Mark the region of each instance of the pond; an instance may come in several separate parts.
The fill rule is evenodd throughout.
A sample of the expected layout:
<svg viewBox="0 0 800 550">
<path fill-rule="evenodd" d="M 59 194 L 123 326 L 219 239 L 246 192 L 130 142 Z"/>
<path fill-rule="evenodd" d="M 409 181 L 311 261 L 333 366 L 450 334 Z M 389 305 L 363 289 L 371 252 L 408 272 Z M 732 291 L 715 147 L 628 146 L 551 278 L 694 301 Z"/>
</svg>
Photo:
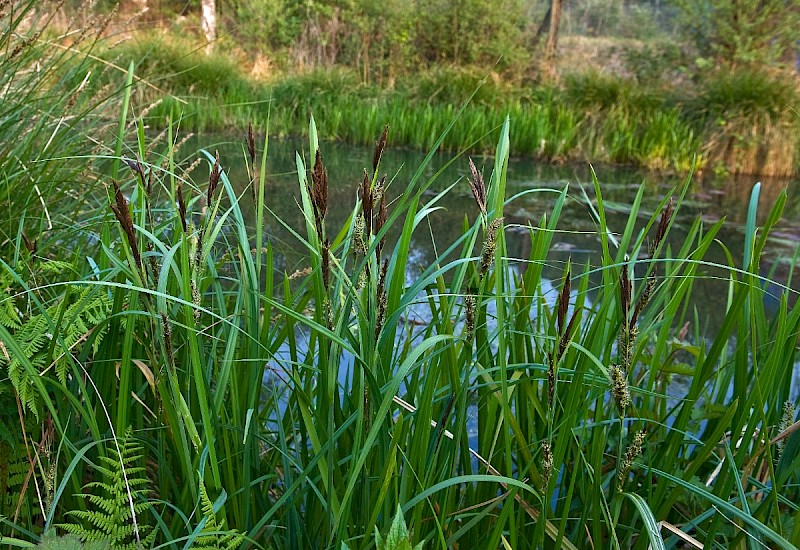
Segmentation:
<svg viewBox="0 0 800 550">
<path fill-rule="evenodd" d="M 518 158 L 509 161 L 507 185 L 508 197 L 530 189 L 562 189 L 568 185 L 570 197 L 562 214 L 543 275 L 543 290 L 550 289 L 547 298 L 554 302 L 566 263 L 599 265 L 601 245 L 581 188 L 594 200 L 590 165 L 551 165 Z M 670 236 L 672 246 L 679 246 L 698 215 L 709 225 L 723 217 L 727 220 L 705 260 L 726 266 L 728 262 L 724 246 L 730 251 L 737 267 L 741 267 L 744 244 L 744 226 L 752 188 L 757 179 L 750 177 L 707 179 L 696 177 Z M 472 222 L 479 213 L 466 180 L 469 173 L 467 158 L 444 153 L 435 156 L 424 174 L 426 178 L 436 177 L 428 198 L 452 184 L 458 182 L 426 226 L 419 229 L 413 238 L 411 255 L 417 265 L 426 267 L 435 261 L 438 253 L 460 236 L 465 216 Z M 758 220 L 762 224 L 778 195 L 786 188 L 789 195 L 783 218 L 770 241 L 759 271 L 777 282 L 769 287 L 766 300 L 776 304 L 784 284 L 790 285 L 794 296 L 800 284 L 788 280 L 792 257 L 800 242 L 800 180 L 762 179 Z M 640 216 L 643 225 L 666 194 L 686 177 L 668 176 L 624 167 L 594 166 L 607 209 L 608 224 L 615 232 L 624 230 L 632 202 L 641 184 L 646 188 Z M 364 168 L 371 167 L 373 150 L 330 142 L 320 146 L 330 181 L 327 223 L 330 232 L 338 232 L 351 213 Z M 266 205 L 288 225 L 303 235 L 306 226 L 300 209 L 295 153 L 308 156 L 308 141 L 270 141 L 265 196 Z M 536 225 L 542 215 L 551 213 L 556 193 L 528 193 L 510 203 L 506 209 L 506 241 L 510 257 L 527 258 L 530 242 L 527 224 Z M 700 272 L 694 287 L 694 305 L 703 324 L 699 332 L 711 335 L 717 331 L 725 313 L 728 296 L 727 271 L 708 267 Z M 253 202 L 247 186 L 243 143 L 219 136 L 204 136 L 194 144 L 220 153 L 221 163 L 242 196 L 243 213 L 248 224 L 254 224 Z M 309 267 L 294 236 L 276 219 L 266 219 L 265 230 L 275 250 L 277 277 Z M 400 194 L 424 158 L 424 152 L 390 149 L 384 155 L 381 168 L 391 182 L 389 195 L 395 197 Z M 676 375 L 667 393 L 676 400 L 688 389 L 689 379 Z M 345 388 L 352 371 L 352 358 L 345 355 L 340 366 L 340 381 Z M 494 159 L 480 156 L 473 159 L 488 180 Z M 474 406 L 467 426 L 472 444 L 476 442 L 477 427 Z M 796 365 L 793 398 L 800 389 L 800 368 Z M 202 184 L 206 166 L 193 173 L 195 182 Z M 286 345 L 275 358 L 289 360 Z M 424 325 L 426 313 L 422 307 L 418 313 Z M 285 406 L 285 399 L 279 399 L 280 407 Z M 413 307 L 408 316 L 417 314 Z"/>
<path fill-rule="evenodd" d="M 786 188 L 788 199 L 783 218 L 774 232 L 760 269 L 761 275 L 800 290 L 798 281 L 787 281 L 792 257 L 800 241 L 800 180 L 740 177 L 695 177 L 671 235 L 672 246 L 678 246 L 697 216 L 710 224 L 724 217 L 726 221 L 706 259 L 725 266 L 728 262 L 724 246 L 731 252 L 737 267 L 741 267 L 744 244 L 744 227 L 751 190 L 756 181 L 761 181 L 758 222 L 762 224 L 779 194 Z M 581 190 L 594 199 L 590 165 L 553 165 L 513 157 L 508 164 L 507 193 L 509 197 L 533 188 L 562 190 L 568 184 L 570 197 L 561 216 L 543 277 L 553 281 L 560 280 L 566 262 L 597 265 L 600 257 L 600 244 L 594 221 Z M 469 171 L 467 157 L 444 153 L 435 156 L 426 170 L 425 178 L 436 177 L 431 190 L 439 191 L 456 182 L 456 186 L 440 204 L 443 208 L 430 217 L 428 227 L 418 230 L 412 243 L 412 256 L 419 265 L 426 266 L 434 262 L 436 255 L 460 236 L 465 216 L 472 222 L 479 213 L 466 180 Z M 640 215 L 643 224 L 671 188 L 684 182 L 686 177 L 664 175 L 626 167 L 598 165 L 594 167 L 607 209 L 608 225 L 614 231 L 623 231 L 631 204 L 641 184 L 646 189 Z M 347 220 L 356 199 L 356 189 L 365 168 L 371 167 L 373 151 L 367 148 L 336 143 L 322 143 L 320 147 L 330 180 L 327 224 L 330 231 L 337 232 Z M 266 205 L 291 227 L 304 234 L 305 228 L 299 201 L 295 154 L 308 155 L 308 142 L 297 140 L 270 140 L 265 197 Z M 556 193 L 528 193 L 510 203 L 505 210 L 509 256 L 526 259 L 529 251 L 528 223 L 536 225 L 543 214 L 549 214 L 555 201 Z M 187 150 L 201 145 L 210 151 L 219 149 L 222 165 L 239 191 L 244 193 L 242 203 L 245 219 L 252 225 L 254 218 L 252 201 L 244 190 L 248 180 L 245 170 L 243 141 L 232 141 L 231 137 L 205 135 L 187 144 Z M 726 271 L 709 268 L 702 273 L 695 286 L 694 294 L 701 318 L 707 325 L 702 332 L 714 333 L 727 307 Z M 381 170 L 390 182 L 389 195 L 395 197 L 400 194 L 424 158 L 424 152 L 389 147 L 383 157 Z M 307 267 L 294 237 L 276 219 L 267 219 L 265 230 L 276 250 L 276 268 L 289 274 Z M 474 160 L 488 181 L 494 159 L 477 156 Z M 779 285 L 771 285 L 767 299 L 772 300 L 782 291 Z M 193 174 L 196 182 L 203 183 L 202 167 Z"/>
</svg>

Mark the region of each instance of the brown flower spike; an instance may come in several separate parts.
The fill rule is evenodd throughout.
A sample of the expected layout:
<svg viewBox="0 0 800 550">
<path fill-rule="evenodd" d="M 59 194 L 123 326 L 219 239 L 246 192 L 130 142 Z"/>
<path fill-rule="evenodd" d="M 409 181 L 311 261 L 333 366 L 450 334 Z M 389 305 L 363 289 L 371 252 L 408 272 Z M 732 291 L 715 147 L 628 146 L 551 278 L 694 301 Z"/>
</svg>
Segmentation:
<svg viewBox="0 0 800 550">
<path fill-rule="evenodd" d="M 130 214 L 128 203 L 116 181 L 112 180 L 113 185 L 115 192 L 115 202 L 110 205 L 113 212 L 128 240 L 129 245 L 135 263 L 141 269 L 143 264 L 138 247 L 134 226 Z"/>
<path fill-rule="evenodd" d="M 482 174 L 479 172 L 471 158 L 469 160 L 470 170 L 472 174 L 472 179 L 467 181 L 469 184 L 474 197 L 484 217 L 487 213 L 486 194 L 486 190 Z"/>
<path fill-rule="evenodd" d="M 311 200 L 314 213 L 316 227 L 319 238 L 321 239 L 323 235 L 324 223 L 324 219 L 327 211 L 328 193 L 328 179 L 327 172 L 322 160 L 321 153 L 317 150 L 314 166 L 311 173 L 312 185 L 310 192 Z"/>
<path fill-rule="evenodd" d="M 386 125 L 377 143 L 374 151 L 373 162 L 373 175 L 377 170 L 379 165 L 384 151 L 386 146 L 389 126 Z"/>
<path fill-rule="evenodd" d="M 215 162 L 209 177 L 209 182 L 207 190 L 207 206 L 210 207 L 212 203 L 213 195 L 219 183 L 221 175 L 220 160 L 218 149 L 215 153 Z"/>
</svg>

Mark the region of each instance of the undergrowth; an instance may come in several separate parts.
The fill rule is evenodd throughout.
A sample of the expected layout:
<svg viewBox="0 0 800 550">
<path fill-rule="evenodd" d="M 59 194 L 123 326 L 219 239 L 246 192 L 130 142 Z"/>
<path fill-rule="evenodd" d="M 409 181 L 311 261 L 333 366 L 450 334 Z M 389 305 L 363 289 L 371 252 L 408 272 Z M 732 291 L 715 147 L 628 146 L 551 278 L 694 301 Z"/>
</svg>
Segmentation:
<svg viewBox="0 0 800 550">
<path fill-rule="evenodd" d="M 88 305 L 103 296 L 102 341 L 75 348 L 64 333 L 47 339 L 68 364 L 65 374 L 40 370 L 18 333 L 0 327 L 0 338 L 54 427 L 53 493 L 38 526 L 5 521 L 14 534 L 45 529 L 67 517 L 89 529 L 92 501 L 112 515 L 134 508 L 141 540 L 233 547 L 242 545 L 370 548 L 401 509 L 414 543 L 438 546 L 582 547 L 588 544 L 662 547 L 677 544 L 676 532 L 713 546 L 737 547 L 751 537 L 787 549 L 797 540 L 797 420 L 786 415 L 790 394 L 800 313 L 784 296 L 776 313 L 767 314 L 758 264 L 766 239 L 786 200 L 781 195 L 761 230 L 750 213 L 745 265 L 711 266 L 703 259 L 723 222 L 707 226 L 697 219 L 682 243 L 666 243 L 687 188 L 679 188 L 643 226 L 639 220 L 640 190 L 625 228 L 608 228 L 600 185 L 585 211 L 596 220 L 603 251 L 595 264 L 565 266 L 554 297 L 542 273 L 565 201 L 580 200 L 568 188 L 536 190 L 556 196 L 554 210 L 529 228 L 530 256 L 510 258 L 505 246 L 505 177 L 509 148 L 509 124 L 503 126 L 493 167 L 486 175 L 472 164 L 469 182 L 455 181 L 423 201 L 436 175 L 426 180 L 424 163 L 397 196 L 380 168 L 388 133 L 379 138 L 372 165 L 364 171 L 353 208 L 343 228 L 326 224 L 328 177 L 313 120 L 308 155 L 297 154 L 298 198 L 306 228 L 290 228 L 307 257 L 307 270 L 293 274 L 279 272 L 265 221 L 280 223 L 265 195 L 267 139 L 260 149 L 251 130 L 243 147 L 248 179 L 240 195 L 227 175 L 228 160 L 203 151 L 210 173 L 205 187 L 178 177 L 171 146 L 150 158 L 143 140 L 135 146 L 140 155 L 112 183 L 110 215 L 97 221 L 102 247 L 94 249 L 84 277 L 18 290 L 47 322 L 40 331 L 62 322 L 72 303 Z M 441 243 L 435 262 L 421 268 L 410 263 L 411 241 L 454 186 L 470 186 L 477 205 L 454 243 Z M 681 326 L 703 313 L 689 309 L 693 281 L 718 268 L 727 269 L 728 310 L 718 335 L 678 335 Z M 691 374 L 691 382 L 680 400 L 668 395 L 673 373 Z M 255 227 L 244 224 L 241 203 L 252 202 L 257 214 Z M 138 442 L 135 467 L 127 457 L 128 426 Z M 23 411 L 23 425 L 42 421 Z M 109 480 L 84 485 L 96 472 Z M 16 271 L 3 261 L 4 271 L 17 281 Z M 386 239 L 394 225 L 400 237 Z"/>
</svg>

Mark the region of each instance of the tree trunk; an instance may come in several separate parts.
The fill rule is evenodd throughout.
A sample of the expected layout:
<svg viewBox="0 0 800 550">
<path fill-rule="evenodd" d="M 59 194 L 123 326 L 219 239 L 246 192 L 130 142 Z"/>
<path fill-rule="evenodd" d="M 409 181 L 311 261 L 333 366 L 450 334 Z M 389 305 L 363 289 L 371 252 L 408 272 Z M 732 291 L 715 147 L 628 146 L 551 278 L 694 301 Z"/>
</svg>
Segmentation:
<svg viewBox="0 0 800 550">
<path fill-rule="evenodd" d="M 547 39 L 543 53 L 538 59 L 540 60 L 531 68 L 541 77 L 551 78 L 555 76 L 555 56 L 562 9 L 564 0 L 551 0 L 544 17 L 536 32 L 530 40 L 530 49 L 533 51 L 538 49 L 543 38 L 547 35 Z"/>
<path fill-rule="evenodd" d="M 545 50 L 544 60 L 545 62 L 545 72 L 549 78 L 555 76 L 555 66 L 558 37 L 562 8 L 563 4 L 563 0 L 552 0 L 549 11 L 550 17 L 548 35 Z"/>
<path fill-rule="evenodd" d="M 538 45 L 542 38 L 549 29 L 551 18 L 552 6 L 553 5 L 549 6 L 541 23 L 533 39 L 531 44 L 534 48 Z"/>
<path fill-rule="evenodd" d="M 202 0 L 202 5 L 201 26 L 207 40 L 206 53 L 210 54 L 213 49 L 213 46 L 216 39 L 216 17 L 215 0 Z"/>
</svg>

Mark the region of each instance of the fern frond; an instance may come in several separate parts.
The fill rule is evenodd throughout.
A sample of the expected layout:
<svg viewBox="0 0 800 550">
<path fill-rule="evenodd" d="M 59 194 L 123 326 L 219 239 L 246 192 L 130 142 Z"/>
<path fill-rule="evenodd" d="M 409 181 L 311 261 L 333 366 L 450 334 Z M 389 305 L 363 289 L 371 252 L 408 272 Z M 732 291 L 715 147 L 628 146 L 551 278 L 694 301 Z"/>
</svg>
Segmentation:
<svg viewBox="0 0 800 550">
<path fill-rule="evenodd" d="M 29 460 L 23 444 L 10 444 L 0 443 L 0 514 L 13 516 L 21 499 L 22 503 L 23 517 L 28 516 L 30 519 L 41 516 L 41 509 L 35 494 L 32 489 L 34 485 L 34 480 L 30 478 L 25 494 L 21 493 L 31 471 Z M 34 469 L 33 475 L 40 478 L 39 469 Z"/>
<path fill-rule="evenodd" d="M 53 338 L 53 324 L 59 318 L 57 346 L 54 351 L 56 375 L 61 384 L 66 385 L 68 373 L 72 363 L 71 354 L 80 352 L 80 344 L 92 334 L 92 351 L 96 353 L 108 331 L 107 319 L 112 310 L 112 301 L 108 294 L 93 288 L 84 288 L 74 293 L 66 292 L 60 300 L 56 300 L 42 313 L 31 315 L 26 319 L 22 318 L 11 299 L 0 302 L 0 323 L 11 329 L 23 357 L 12 356 L 8 362 L 0 353 L 0 366 L 7 364 L 9 378 L 25 407 L 38 418 L 38 394 L 31 377 L 39 374 L 26 371 L 23 365 L 26 360 L 38 370 L 42 370 L 54 358 L 49 355 Z M 72 296 L 70 303 L 62 313 L 64 296 Z"/>
<path fill-rule="evenodd" d="M 10 296 L 6 296 L 0 303 L 0 325 L 12 330 L 18 330 L 21 326 L 22 320 L 16 306 L 15 300 L 13 300 Z"/>
<path fill-rule="evenodd" d="M 43 536 L 40 542 L 37 546 L 37 550 L 105 550 L 109 545 L 102 543 L 93 543 L 85 544 L 81 542 L 79 538 L 73 535 L 55 536 L 54 531 L 52 530 Z"/>
<path fill-rule="evenodd" d="M 215 550 L 235 550 L 241 545 L 244 540 L 244 535 L 239 533 L 235 530 L 225 530 L 223 525 L 218 523 L 213 507 L 213 505 L 203 481 L 201 479 L 200 486 L 200 508 L 203 513 L 203 526 L 193 543 L 193 548 L 201 548 Z"/>
<path fill-rule="evenodd" d="M 112 548 L 131 549 L 138 548 L 129 497 L 133 499 L 137 520 L 139 536 L 143 547 L 149 547 L 155 539 L 156 531 L 145 522 L 146 512 L 152 508 L 152 503 L 145 501 L 150 481 L 144 476 L 145 468 L 135 465 L 143 458 L 141 445 L 135 443 L 130 427 L 118 441 L 119 450 L 113 445 L 109 456 L 100 457 L 96 469 L 102 479 L 85 484 L 82 495 L 78 495 L 89 502 L 88 510 L 75 510 L 67 512 L 68 516 L 75 519 L 75 523 L 60 525 L 64 530 L 76 536 L 82 541 L 102 541 L 108 543 Z"/>
</svg>

